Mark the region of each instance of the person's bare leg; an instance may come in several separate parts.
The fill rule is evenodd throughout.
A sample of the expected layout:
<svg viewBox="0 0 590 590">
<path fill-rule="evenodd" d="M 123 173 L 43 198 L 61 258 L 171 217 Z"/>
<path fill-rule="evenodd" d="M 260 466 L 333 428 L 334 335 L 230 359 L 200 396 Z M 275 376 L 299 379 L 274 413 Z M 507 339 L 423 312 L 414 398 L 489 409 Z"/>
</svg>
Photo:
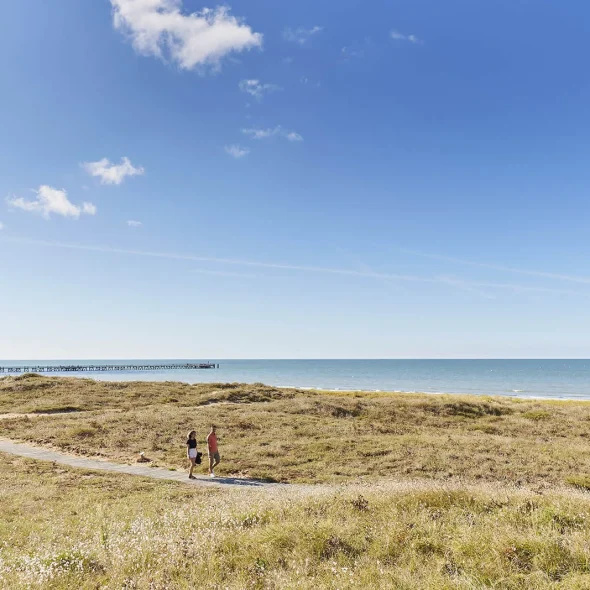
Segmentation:
<svg viewBox="0 0 590 590">
<path fill-rule="evenodd" d="M 209 455 L 209 474 L 213 473 L 213 472 L 215 465 L 214 461 L 215 461 L 214 457 L 213 455 Z"/>
<path fill-rule="evenodd" d="M 193 478 L 193 470 L 195 466 L 195 459 L 191 458 L 189 458 L 190 464 L 189 474 L 189 478 Z"/>
</svg>

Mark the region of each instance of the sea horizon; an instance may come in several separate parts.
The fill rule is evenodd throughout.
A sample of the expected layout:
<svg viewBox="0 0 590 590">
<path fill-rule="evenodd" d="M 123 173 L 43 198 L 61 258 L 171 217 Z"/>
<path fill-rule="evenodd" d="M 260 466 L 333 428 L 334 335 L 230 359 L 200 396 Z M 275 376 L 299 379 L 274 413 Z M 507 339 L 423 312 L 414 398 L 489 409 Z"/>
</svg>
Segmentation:
<svg viewBox="0 0 590 590">
<path fill-rule="evenodd" d="M 406 392 L 411 393 L 494 395 L 525 398 L 590 400 L 590 359 L 529 358 L 515 359 L 218 359 L 210 358 L 188 359 L 118 359 L 24 359 L 0 360 L 0 367 L 12 366 L 111 365 L 128 365 L 136 363 L 146 363 L 155 365 L 194 362 L 210 362 L 220 366 L 214 369 L 160 369 L 144 371 L 64 372 L 50 372 L 54 376 L 61 375 L 111 381 L 176 381 L 188 383 L 212 383 L 223 382 L 262 383 L 273 386 L 342 391 Z"/>
</svg>

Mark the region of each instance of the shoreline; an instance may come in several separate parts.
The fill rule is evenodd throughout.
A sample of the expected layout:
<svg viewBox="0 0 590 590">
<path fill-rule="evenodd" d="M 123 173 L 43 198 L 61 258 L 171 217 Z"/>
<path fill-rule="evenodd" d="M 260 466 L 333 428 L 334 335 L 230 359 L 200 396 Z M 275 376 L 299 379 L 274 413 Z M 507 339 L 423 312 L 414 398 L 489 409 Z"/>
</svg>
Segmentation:
<svg viewBox="0 0 590 590">
<path fill-rule="evenodd" d="M 305 387 L 279 385 L 275 386 L 280 389 L 290 389 L 306 391 L 317 391 L 323 393 L 329 393 L 338 394 L 342 393 L 351 394 L 357 393 L 362 394 L 373 394 L 378 393 L 386 395 L 391 395 L 400 394 L 407 395 L 462 396 L 479 398 L 488 397 L 497 397 L 506 398 L 512 400 L 526 400 L 555 401 L 560 402 L 564 401 L 581 402 L 590 402 L 590 396 L 586 398 L 554 397 L 531 395 L 516 395 L 497 393 L 481 394 L 471 393 L 431 391 L 407 390 L 378 390 L 338 389 L 311 387 Z M 253 383 L 245 383 L 245 385 L 253 385 Z M 518 393 L 521 393 L 519 389 Z"/>
<path fill-rule="evenodd" d="M 287 385 L 275 385 L 268 383 L 262 383 L 266 386 L 286 390 L 296 390 L 308 392 L 315 391 L 324 394 L 357 394 L 372 395 L 377 394 L 385 396 L 392 395 L 414 395 L 471 397 L 479 399 L 484 398 L 501 398 L 516 401 L 578 402 L 583 403 L 590 402 L 590 396 L 576 397 L 563 396 L 526 394 L 526 390 L 513 390 L 509 392 L 480 393 L 449 391 L 405 390 L 397 389 L 354 389 Z M 253 386 L 262 382 L 256 381 L 247 382 L 243 381 L 187 381 L 176 379 L 157 380 L 151 379 L 120 379 L 97 378 L 97 375 L 88 376 L 84 375 L 60 374 L 47 375 L 34 373 L 40 377 L 47 378 L 88 380 L 100 383 L 141 383 L 194 385 L 235 384 Z M 0 375 L 0 384 L 3 379 L 21 377 L 26 374 Z"/>
<path fill-rule="evenodd" d="M 180 382 L 192 384 L 223 383 L 263 383 L 276 387 L 323 391 L 346 392 L 357 391 L 375 395 L 381 394 L 422 393 L 433 395 L 457 395 L 492 396 L 525 400 L 590 401 L 590 360 L 580 359 L 468 359 L 462 360 L 416 359 L 411 361 L 398 359 L 304 360 L 258 360 L 214 359 L 214 363 L 221 365 L 214 371 L 200 371 L 155 369 L 138 372 L 115 371 L 48 373 L 57 376 L 86 378 L 107 382 Z M 150 359 L 149 364 L 162 365 L 185 363 L 184 359 Z M 76 365 L 97 364 L 95 359 L 76 360 L 68 359 L 67 363 Z M 61 365 L 62 361 L 29 361 L 25 364 Z M 138 359 L 110 360 L 103 362 L 138 364 Z"/>
</svg>

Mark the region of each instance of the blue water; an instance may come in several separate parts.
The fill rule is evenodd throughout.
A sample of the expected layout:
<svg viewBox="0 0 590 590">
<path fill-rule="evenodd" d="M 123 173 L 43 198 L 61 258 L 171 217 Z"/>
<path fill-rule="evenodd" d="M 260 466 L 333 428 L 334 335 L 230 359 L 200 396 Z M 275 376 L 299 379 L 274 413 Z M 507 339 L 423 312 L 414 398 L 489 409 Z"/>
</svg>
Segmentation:
<svg viewBox="0 0 590 590">
<path fill-rule="evenodd" d="M 260 382 L 271 385 L 328 389 L 446 393 L 468 393 L 480 395 L 504 395 L 508 396 L 568 399 L 590 399 L 590 360 L 244 360 L 190 359 L 190 362 L 210 361 L 221 364 L 217 370 L 189 370 L 101 373 L 83 373 L 79 376 L 105 380 L 137 380 L 199 382 Z M 49 365 L 108 363 L 112 364 L 141 363 L 188 362 L 187 359 L 138 361 L 120 359 L 109 361 L 76 360 L 66 361 L 0 361 L 0 365 L 34 364 Z M 69 372 L 67 376 L 77 376 Z"/>
</svg>

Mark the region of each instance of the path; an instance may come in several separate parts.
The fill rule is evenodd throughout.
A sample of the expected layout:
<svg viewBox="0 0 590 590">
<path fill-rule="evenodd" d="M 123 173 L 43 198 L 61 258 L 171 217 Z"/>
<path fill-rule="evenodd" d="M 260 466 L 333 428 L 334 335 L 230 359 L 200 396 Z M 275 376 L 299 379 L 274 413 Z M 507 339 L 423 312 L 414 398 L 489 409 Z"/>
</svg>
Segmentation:
<svg viewBox="0 0 590 590">
<path fill-rule="evenodd" d="M 245 479 L 221 477 L 211 478 L 204 476 L 198 476 L 193 480 L 188 479 L 188 470 L 183 472 L 142 465 L 128 465 L 70 455 L 22 443 L 16 443 L 6 439 L 0 439 L 0 452 L 32 459 L 48 461 L 76 468 L 114 472 L 145 477 L 154 479 L 174 481 L 190 485 L 205 486 L 239 487 L 256 488 L 271 488 L 282 487 L 286 484 L 268 483 Z"/>
</svg>

